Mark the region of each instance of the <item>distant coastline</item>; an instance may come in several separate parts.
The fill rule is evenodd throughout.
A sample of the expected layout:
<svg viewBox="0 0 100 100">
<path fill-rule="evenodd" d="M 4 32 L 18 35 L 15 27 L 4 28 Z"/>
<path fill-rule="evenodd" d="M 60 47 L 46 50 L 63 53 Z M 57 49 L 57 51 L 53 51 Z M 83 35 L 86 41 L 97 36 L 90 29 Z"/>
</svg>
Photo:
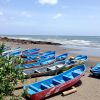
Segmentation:
<svg viewBox="0 0 100 100">
<path fill-rule="evenodd" d="M 0 41 L 1 40 L 5 42 L 13 42 L 25 44 L 42 44 L 55 45 L 62 45 L 59 43 L 57 43 L 45 41 L 39 41 L 29 40 L 19 39 L 15 39 L 7 37 L 0 37 Z"/>
</svg>

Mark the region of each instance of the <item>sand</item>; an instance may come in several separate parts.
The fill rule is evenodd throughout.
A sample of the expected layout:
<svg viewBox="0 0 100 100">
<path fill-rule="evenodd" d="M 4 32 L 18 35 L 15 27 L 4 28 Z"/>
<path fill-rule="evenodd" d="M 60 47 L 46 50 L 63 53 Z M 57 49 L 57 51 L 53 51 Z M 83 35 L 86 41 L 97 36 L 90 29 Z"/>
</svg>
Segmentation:
<svg viewBox="0 0 100 100">
<path fill-rule="evenodd" d="M 91 66 L 93 66 L 98 62 L 100 62 L 100 58 L 98 57 L 89 56 L 88 61 L 85 63 L 87 67 L 87 69 L 85 73 L 85 77 L 84 75 L 79 82 L 78 82 L 76 86 L 77 88 L 77 92 L 74 93 L 66 96 L 61 96 L 61 93 L 59 93 L 46 99 L 47 100 L 100 100 L 100 79 L 93 78 L 89 76 L 90 74 L 90 72 L 89 71 Z M 20 46 L 20 47 L 24 49 L 31 48 L 36 48 L 34 47 L 40 48 L 42 52 L 45 51 L 49 50 L 53 50 L 57 51 L 57 54 L 59 54 L 67 52 L 72 50 L 72 51 L 76 49 L 72 48 L 65 48 L 65 49 L 60 47 L 56 45 L 38 44 L 25 44 L 10 42 L 0 41 L 1 43 L 4 42 L 8 45 L 12 46 L 12 48 Z M 24 84 L 18 84 L 17 88 L 18 87 L 22 87 L 20 86 L 26 85 L 28 84 L 36 81 L 36 79 L 32 79 L 34 78 L 26 80 Z M 24 90 L 20 89 L 15 89 L 17 90 L 13 92 L 18 95 L 22 93 L 21 92 Z M 41 78 L 37 78 L 37 82 L 38 81 L 49 77 L 39 77 Z M 77 55 L 78 54 L 70 54 L 70 56 L 69 57 Z M 25 98 L 21 98 L 24 100 L 25 100 Z M 4 99 L 7 100 L 8 100 L 8 98 Z"/>
</svg>

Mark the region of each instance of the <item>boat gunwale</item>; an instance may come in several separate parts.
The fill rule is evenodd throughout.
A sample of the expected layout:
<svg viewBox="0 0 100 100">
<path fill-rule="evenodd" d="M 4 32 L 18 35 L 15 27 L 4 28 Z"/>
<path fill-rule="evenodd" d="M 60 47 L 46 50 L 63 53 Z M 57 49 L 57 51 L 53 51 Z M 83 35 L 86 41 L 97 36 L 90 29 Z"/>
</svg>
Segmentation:
<svg viewBox="0 0 100 100">
<path fill-rule="evenodd" d="M 84 67 L 84 71 L 80 74 L 74 78 L 70 80 L 66 81 L 68 82 L 62 83 L 63 84 L 71 83 L 70 82 L 75 80 L 82 76 L 84 76 L 86 69 L 86 68 L 85 64 L 79 64 L 81 65 L 76 65 L 73 69 L 73 66 L 71 69 L 67 70 L 67 72 L 70 72 L 70 70 L 75 69 L 76 69 L 76 67 L 83 65 Z M 48 89 L 45 89 L 39 92 L 35 92 L 37 93 L 30 95 L 31 94 L 27 94 L 31 96 L 33 95 L 37 95 L 36 94 L 44 92 L 44 91 L 52 89 L 52 88 L 60 86 L 61 84 L 57 84 L 59 85 L 56 85 Z M 43 79 L 45 80 L 43 80 L 41 81 L 41 80 L 37 82 L 27 85 L 22 88 L 26 89 L 24 88 L 30 85 L 35 84 L 39 82 L 43 83 L 42 82 L 49 79 Z M 53 77 L 49 78 L 50 79 L 51 79 L 60 75 L 66 73 L 66 70 L 65 72 L 64 72 Z"/>
</svg>

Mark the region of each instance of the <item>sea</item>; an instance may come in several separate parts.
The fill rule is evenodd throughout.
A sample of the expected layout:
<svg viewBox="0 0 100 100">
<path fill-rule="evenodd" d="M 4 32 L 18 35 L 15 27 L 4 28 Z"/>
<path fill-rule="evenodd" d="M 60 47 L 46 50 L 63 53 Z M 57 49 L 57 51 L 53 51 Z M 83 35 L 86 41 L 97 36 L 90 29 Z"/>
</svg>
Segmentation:
<svg viewBox="0 0 100 100">
<path fill-rule="evenodd" d="M 60 46 L 63 48 L 74 48 L 78 50 L 74 50 L 68 53 L 76 53 L 85 55 L 94 56 L 100 57 L 100 36 L 69 36 L 53 35 L 7 35 L 5 36 L 10 38 L 17 39 L 22 39 L 27 40 L 42 41 L 47 41 L 57 43 L 63 44 Z"/>
</svg>

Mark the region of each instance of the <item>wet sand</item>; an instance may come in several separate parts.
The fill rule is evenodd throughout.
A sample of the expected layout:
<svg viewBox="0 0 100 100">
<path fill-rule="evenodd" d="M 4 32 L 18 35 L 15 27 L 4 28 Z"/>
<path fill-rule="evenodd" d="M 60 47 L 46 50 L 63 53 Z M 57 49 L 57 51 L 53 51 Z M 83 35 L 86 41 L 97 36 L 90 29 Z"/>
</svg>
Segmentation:
<svg viewBox="0 0 100 100">
<path fill-rule="evenodd" d="M 86 73 L 85 74 L 77 84 L 76 86 L 77 88 L 77 92 L 66 96 L 61 96 L 61 93 L 59 93 L 46 99 L 47 100 L 100 100 L 100 79 L 96 79 L 96 78 L 89 77 L 90 73 L 89 71 L 91 66 L 93 66 L 98 62 L 100 62 L 100 58 L 98 57 L 89 56 L 87 62 L 85 63 L 87 67 Z M 76 49 L 72 48 L 65 48 L 65 49 L 58 46 L 58 45 L 42 44 L 43 45 L 39 44 L 25 44 L 14 42 L 0 41 L 0 42 L 4 42 L 8 45 L 12 46 L 12 48 L 20 46 L 20 47 L 24 49 L 31 48 L 40 48 L 42 52 L 45 51 L 49 50 L 53 50 L 57 51 L 57 54 L 59 54 L 67 52 L 72 50 L 72 51 Z M 18 87 L 22 87 L 20 86 L 26 85 L 33 82 L 38 81 L 49 77 L 39 77 L 41 78 L 36 78 L 28 79 L 23 83 L 25 84 L 18 84 L 17 88 Z M 23 89 L 18 89 L 15 91 L 13 92 L 18 95 L 21 94 L 22 90 Z M 69 57 L 77 55 L 78 54 L 70 54 Z M 10 100 L 6 98 L 5 100 Z M 24 100 L 25 100 L 25 98 L 21 98 Z"/>
</svg>

